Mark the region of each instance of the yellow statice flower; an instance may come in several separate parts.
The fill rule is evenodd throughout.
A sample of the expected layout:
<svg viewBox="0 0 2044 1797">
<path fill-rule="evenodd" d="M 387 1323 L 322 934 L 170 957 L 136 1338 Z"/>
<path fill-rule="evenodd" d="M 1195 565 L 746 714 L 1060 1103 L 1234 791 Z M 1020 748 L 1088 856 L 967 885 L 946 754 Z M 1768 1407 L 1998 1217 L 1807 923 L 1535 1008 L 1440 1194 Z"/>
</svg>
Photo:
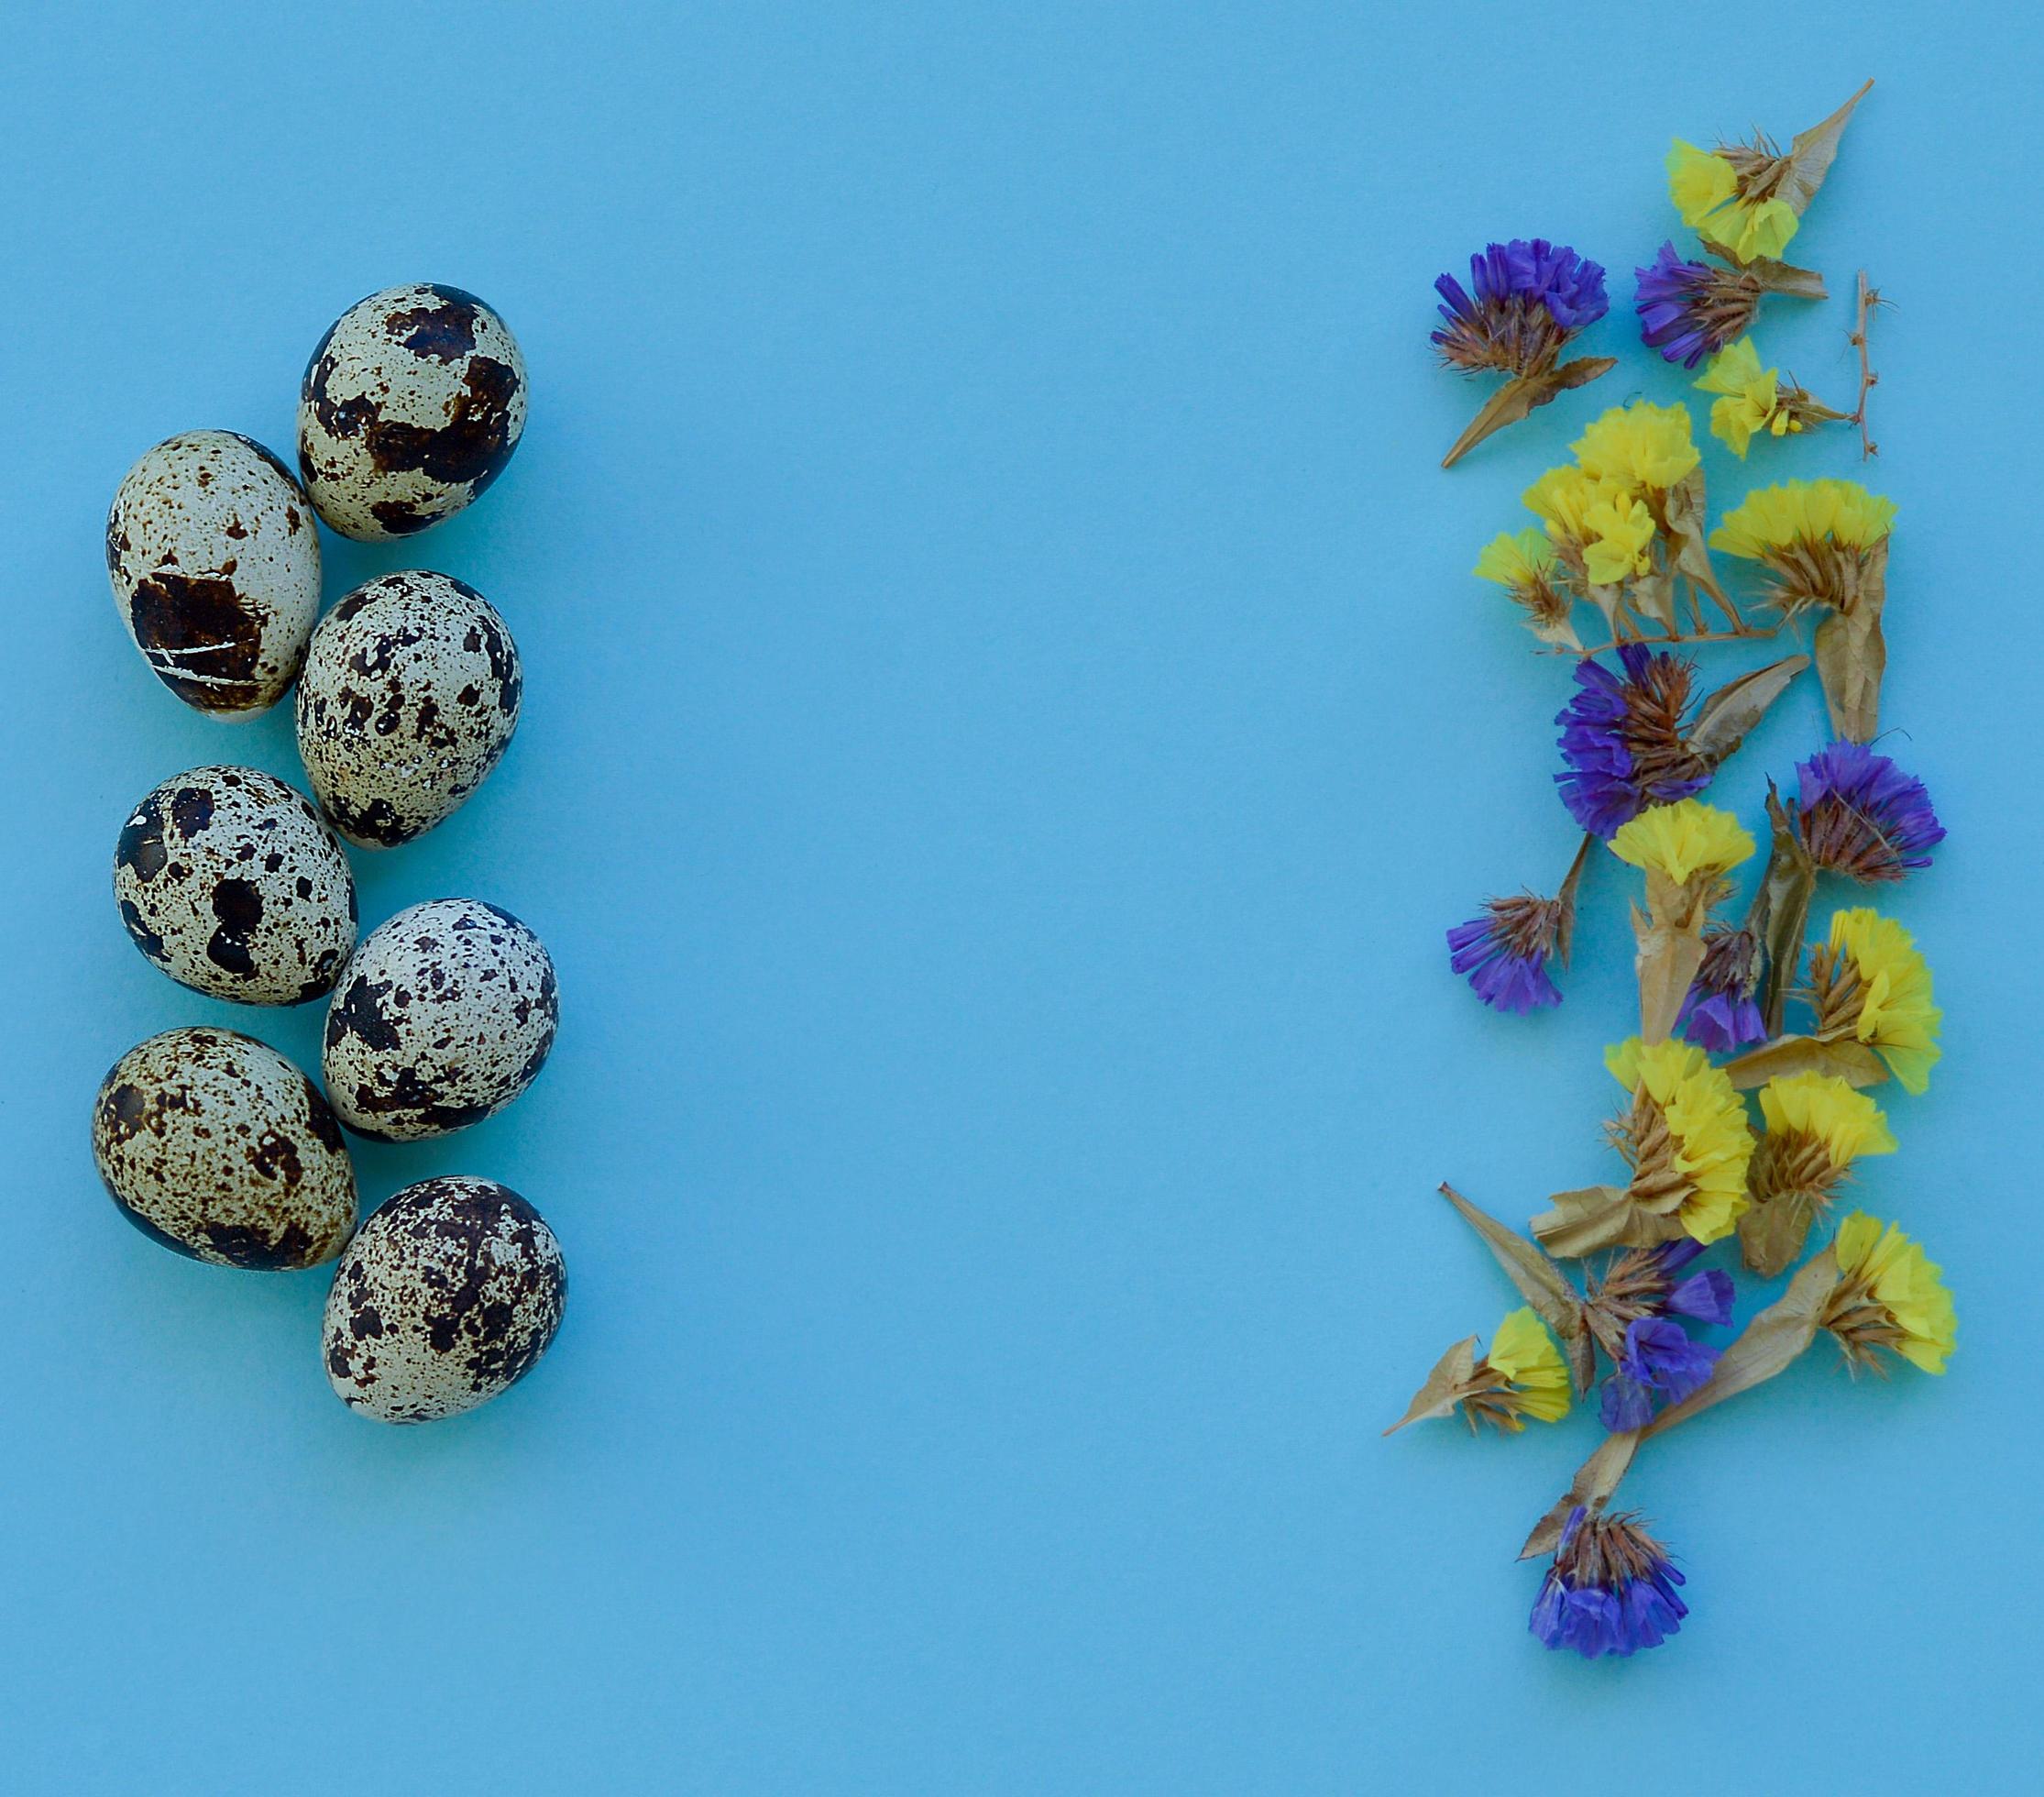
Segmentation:
<svg viewBox="0 0 2044 1797">
<path fill-rule="evenodd" d="M 1777 197 L 1756 202 L 1736 201 L 1707 224 L 1705 234 L 1731 250 L 1743 263 L 1761 259 L 1779 259 L 1799 228 L 1800 219 L 1790 205 Z"/>
<path fill-rule="evenodd" d="M 1497 1420 L 1501 1428 L 1522 1429 L 1525 1415 L 1548 1423 L 1563 1418 L 1570 1408 L 1570 1383 L 1567 1368 L 1546 1327 L 1534 1310 L 1526 1306 L 1508 1315 L 1500 1323 L 1483 1363 L 1509 1383 L 1510 1398 Z M 1493 1394 L 1494 1402 L 1504 1394 Z"/>
<path fill-rule="evenodd" d="M 1553 542 L 1538 528 L 1528 528 L 1517 533 L 1500 533 L 1481 552 L 1474 570 L 1477 578 L 1497 583 L 1525 613 L 1525 622 L 1541 641 L 1578 653 L 1582 646 L 1570 620 L 1575 600 L 1571 585 L 1557 577 L 1559 557 Z"/>
<path fill-rule="evenodd" d="M 1673 803 L 1648 808 L 1620 828 L 1610 843 L 1613 853 L 1631 865 L 1661 874 L 1680 886 L 1698 875 L 1720 876 L 1754 854 L 1755 840 L 1732 814 L 1690 797 Z"/>
<path fill-rule="evenodd" d="M 1755 1148 L 1744 1104 L 1722 1069 L 1711 1065 L 1701 1048 L 1672 1039 L 1648 1044 L 1634 1037 L 1606 1051 L 1606 1066 L 1636 1100 L 1643 1091 L 1657 1110 L 1668 1139 L 1665 1146 L 1648 1139 L 1637 1119 L 1628 1126 L 1632 1151 L 1635 1155 L 1634 1185 L 1644 1177 L 1660 1184 L 1671 1171 L 1688 1186 L 1676 1213 L 1683 1229 L 1695 1240 L 1709 1244 L 1730 1234 L 1748 1207 L 1747 1171 Z M 1649 1164 L 1649 1159 L 1665 1153 L 1665 1164 Z"/>
<path fill-rule="evenodd" d="M 1530 587 L 1546 579 L 1557 557 L 1553 545 L 1540 530 L 1529 528 L 1517 533 L 1500 533 L 1481 552 L 1474 571 L 1476 577 L 1511 589 Z"/>
<path fill-rule="evenodd" d="M 1771 1080 L 1761 1091 L 1760 1100 L 1766 1129 L 1748 1169 L 1749 1212 L 1739 1220 L 1739 1230 L 1745 1264 L 1764 1277 L 1776 1276 L 1801 1257 L 1810 1228 L 1828 1209 L 1859 1156 L 1893 1152 L 1897 1145 L 1877 1104 L 1840 1077 L 1809 1071 Z"/>
<path fill-rule="evenodd" d="M 1593 534 L 1587 516 L 1594 507 L 1631 496 L 1620 483 L 1595 480 L 1572 464 L 1548 469 L 1522 495 L 1522 503 L 1543 522 L 1551 540 L 1582 543 Z"/>
<path fill-rule="evenodd" d="M 1636 493 L 1619 480 L 1593 477 L 1577 466 L 1566 465 L 1547 470 L 1522 496 L 1522 502 L 1542 520 L 1552 541 L 1573 546 L 1582 559 L 1586 575 L 1594 584 L 1613 584 L 1647 568 L 1655 528 L 1652 515 Z"/>
<path fill-rule="evenodd" d="M 1812 1071 L 1770 1080 L 1760 1093 L 1760 1105 L 1770 1139 L 1799 1139 L 1819 1145 L 1833 1171 L 1841 1171 L 1861 1156 L 1896 1152 L 1897 1144 L 1877 1103 L 1840 1078 Z"/>
<path fill-rule="evenodd" d="M 1689 412 L 1682 403 L 1663 406 L 1643 400 L 1606 411 L 1572 446 L 1580 467 L 1591 479 L 1615 481 L 1631 492 L 1667 491 L 1700 464 L 1700 452 L 1694 444 Z"/>
<path fill-rule="evenodd" d="M 1741 197 L 1738 172 L 1727 158 L 1676 138 L 1667 157 L 1670 198 L 1687 224 L 1707 238 L 1731 250 L 1742 261 L 1780 258 L 1799 227 L 1799 217 L 1787 203 L 1775 196 L 1755 201 Z"/>
<path fill-rule="evenodd" d="M 1930 1069 L 1940 1057 L 1941 1010 L 1933 1001 L 1933 976 L 1906 928 L 1866 907 L 1834 913 L 1829 935 L 1830 957 L 1819 975 L 1820 1025 L 1830 1023 L 1838 1034 L 1848 1022 L 1853 1036 L 1880 1053 L 1904 1089 L 1918 1095 L 1927 1089 Z"/>
<path fill-rule="evenodd" d="M 1584 519 L 1590 534 L 1584 539 L 1584 568 L 1589 580 L 1599 585 L 1614 584 L 1648 571 L 1652 565 L 1651 549 L 1656 528 L 1653 516 L 1643 501 L 1628 495 L 1602 498 L 1589 506 Z"/>
<path fill-rule="evenodd" d="M 1893 1224 L 1886 1225 L 1861 1211 L 1843 1218 L 1833 1245 L 1841 1277 L 1822 1318 L 1855 1363 L 1872 1362 L 1876 1349 L 1887 1349 L 1926 1372 L 1940 1374 L 1956 1345 L 1956 1309 L 1939 1266 L 1929 1261 L 1921 1247 Z"/>
<path fill-rule="evenodd" d="M 1674 141 L 1666 160 L 1670 198 L 1687 226 L 1699 228 L 1706 218 L 1733 198 L 1737 188 L 1737 174 L 1728 160 L 1679 138 Z"/>
<path fill-rule="evenodd" d="M 1709 539 L 1712 546 L 1742 558 L 1766 560 L 1773 552 L 1829 542 L 1849 549 L 1866 550 L 1889 534 L 1897 512 L 1893 501 L 1872 494 L 1856 481 L 1829 479 L 1792 481 L 1753 491 L 1723 519 Z"/>
<path fill-rule="evenodd" d="M 1778 369 L 1761 368 L 1757 350 L 1750 336 L 1726 347 L 1712 358 L 1695 384 L 1699 390 L 1720 395 L 1711 408 L 1711 431 L 1744 460 L 1753 434 L 1765 430 L 1777 437 L 1800 432 L 1804 427 L 1789 407 L 1779 402 Z"/>
</svg>

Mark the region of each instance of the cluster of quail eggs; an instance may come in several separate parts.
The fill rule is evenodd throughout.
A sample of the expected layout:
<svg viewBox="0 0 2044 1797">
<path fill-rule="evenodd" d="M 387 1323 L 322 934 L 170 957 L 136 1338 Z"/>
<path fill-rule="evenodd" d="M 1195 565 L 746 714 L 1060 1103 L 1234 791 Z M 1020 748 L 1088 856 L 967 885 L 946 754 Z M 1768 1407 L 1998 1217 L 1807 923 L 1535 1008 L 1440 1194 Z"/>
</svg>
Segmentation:
<svg viewBox="0 0 2044 1797">
<path fill-rule="evenodd" d="M 253 1036 L 216 1028 L 174 1029 L 132 1047 L 105 1076 L 93 1113 L 94 1159 L 116 1206 L 140 1231 L 174 1251 L 219 1266 L 273 1271 L 337 1262 L 323 1323 L 324 1364 L 333 1388 L 357 1412 L 392 1423 L 444 1418 L 488 1401 L 531 1370 L 558 1329 L 566 1287 L 561 1251 L 546 1222 L 521 1195 L 488 1178 L 434 1177 L 399 1193 L 360 1223 L 347 1135 L 409 1142 L 464 1130 L 517 1099 L 542 1069 L 558 1028 L 557 982 L 545 947 L 525 923 L 482 899 L 452 897 L 408 908 L 362 936 L 347 848 L 391 849 L 434 828 L 476 792 L 510 744 L 522 702 L 520 656 L 505 622 L 478 591 L 445 573 L 405 570 L 368 580 L 321 615 L 321 554 L 313 516 L 357 541 L 405 538 L 464 508 L 491 483 L 515 449 L 525 419 L 527 380 L 516 341 L 493 310 L 459 289 L 420 283 L 376 292 L 346 311 L 314 349 L 301 388 L 297 475 L 260 444 L 225 430 L 185 433 L 148 450 L 122 480 L 106 524 L 106 559 L 116 605 L 137 648 L 169 690 L 201 711 L 229 719 L 266 711 L 295 686 L 295 733 L 311 794 L 247 766 L 203 765 L 159 782 L 137 802 L 118 835 L 113 885 L 121 920 L 140 954 L 190 989 L 257 1007 L 325 1001 L 322 1084 Z"/>
</svg>

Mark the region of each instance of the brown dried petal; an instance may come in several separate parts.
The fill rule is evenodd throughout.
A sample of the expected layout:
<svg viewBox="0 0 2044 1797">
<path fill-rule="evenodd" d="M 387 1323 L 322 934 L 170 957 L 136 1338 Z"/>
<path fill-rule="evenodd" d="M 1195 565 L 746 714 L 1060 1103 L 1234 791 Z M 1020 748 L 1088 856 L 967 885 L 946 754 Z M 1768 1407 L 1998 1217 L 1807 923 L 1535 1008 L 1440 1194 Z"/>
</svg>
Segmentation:
<svg viewBox="0 0 2044 1797">
<path fill-rule="evenodd" d="M 1449 1416 L 1475 1372 L 1475 1335 L 1454 1345 L 1443 1355 L 1412 1401 L 1402 1417 L 1383 1432 L 1386 1436 L 1417 1421 Z"/>
<path fill-rule="evenodd" d="M 1531 411 L 1554 400 L 1565 391 L 1578 388 L 1609 371 L 1616 364 L 1613 357 L 1584 358 L 1555 368 L 1536 369 L 1511 380 L 1487 402 L 1442 461 L 1443 468 L 1449 468 L 1489 435 L 1528 415 Z"/>
<path fill-rule="evenodd" d="M 1560 1339 L 1577 1394 L 1587 1392 L 1594 1373 L 1594 1344 L 1588 1330 L 1583 1302 L 1572 1283 L 1539 1247 L 1514 1232 L 1445 1183 L 1438 1189 L 1482 1239 L 1520 1295 L 1527 1300 Z"/>
<path fill-rule="evenodd" d="M 1805 1072 L 1816 1072 L 1841 1077 L 1857 1088 L 1883 1083 L 1889 1077 L 1887 1068 L 1877 1053 L 1858 1041 L 1830 1041 L 1793 1033 L 1750 1051 L 1725 1064 L 1724 1070 L 1736 1090 L 1753 1090 L 1774 1079 Z"/>
<path fill-rule="evenodd" d="M 1704 700 L 1687 734 L 1687 747 L 1715 766 L 1730 756 L 1800 672 L 1809 666 L 1809 657 L 1799 654 L 1782 658 L 1724 685 Z"/>
</svg>

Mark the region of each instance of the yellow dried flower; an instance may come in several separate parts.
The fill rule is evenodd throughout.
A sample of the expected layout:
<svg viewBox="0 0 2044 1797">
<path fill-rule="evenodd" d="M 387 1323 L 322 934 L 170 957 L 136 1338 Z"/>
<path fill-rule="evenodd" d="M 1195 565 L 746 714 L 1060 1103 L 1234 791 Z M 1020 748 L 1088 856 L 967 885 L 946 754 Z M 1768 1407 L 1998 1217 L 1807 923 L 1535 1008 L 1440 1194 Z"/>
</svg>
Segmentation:
<svg viewBox="0 0 2044 1797">
<path fill-rule="evenodd" d="M 1741 558 L 1768 561 L 1792 551 L 1831 546 L 1863 552 L 1888 535 L 1897 512 L 1893 501 L 1872 494 L 1858 482 L 1830 478 L 1783 483 L 1751 491 L 1741 504 L 1725 516 L 1710 538 L 1711 546 Z"/>
<path fill-rule="evenodd" d="M 1633 1164 L 1634 1175 L 1629 1196 L 1665 1215 L 1672 1211 L 1687 1234 L 1706 1244 L 1729 1235 L 1748 1207 L 1747 1170 L 1755 1147 L 1745 1108 L 1723 1070 L 1711 1065 L 1702 1049 L 1673 1039 L 1649 1044 L 1634 1037 L 1606 1051 L 1607 1067 L 1634 1098 L 1633 1112 L 1617 1125 L 1617 1141 Z"/>
<path fill-rule="evenodd" d="M 1662 875 L 1679 885 L 1699 876 L 1720 877 L 1754 854 L 1755 840 L 1732 814 L 1693 798 L 1647 809 L 1620 828 L 1610 842 L 1612 852 L 1628 864 Z"/>
<path fill-rule="evenodd" d="M 1590 478 L 1615 481 L 1631 492 L 1667 491 L 1700 464 L 1700 452 L 1694 444 L 1689 412 L 1680 403 L 1664 406 L 1642 400 L 1605 412 L 1572 446 L 1580 467 Z"/>
<path fill-rule="evenodd" d="M 1956 1311 L 1940 1267 L 1929 1261 L 1921 1247 L 1893 1224 L 1885 1225 L 1862 1211 L 1843 1218 L 1833 1244 L 1841 1277 L 1828 1304 L 1821 1324 L 1834 1334 L 1852 1363 L 1880 1366 L 1875 1352 L 1885 1348 L 1929 1373 L 1941 1373 L 1956 1344 Z"/>
<path fill-rule="evenodd" d="M 1835 912 L 1826 944 L 1812 952 L 1809 996 L 1818 1015 L 1817 1037 L 1821 1040 L 1855 1040 L 1877 1051 L 1905 1090 L 1918 1095 L 1927 1089 L 1930 1069 L 1940 1057 L 1941 1010 L 1934 1002 L 1932 974 L 1906 928 L 1866 907 Z"/>
</svg>

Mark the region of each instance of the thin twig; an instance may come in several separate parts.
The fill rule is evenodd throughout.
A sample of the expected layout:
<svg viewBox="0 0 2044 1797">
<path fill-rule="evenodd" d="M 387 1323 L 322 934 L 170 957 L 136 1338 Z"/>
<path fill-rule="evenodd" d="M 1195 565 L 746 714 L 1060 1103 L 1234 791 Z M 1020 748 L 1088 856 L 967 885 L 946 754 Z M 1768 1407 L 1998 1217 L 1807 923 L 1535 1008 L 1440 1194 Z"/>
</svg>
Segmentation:
<svg viewBox="0 0 2044 1797">
<path fill-rule="evenodd" d="M 1873 311 L 1885 303 L 1878 291 L 1870 285 L 1866 272 L 1863 269 L 1857 272 L 1857 316 L 1855 327 L 1848 339 L 1857 350 L 1860 365 L 1860 382 L 1857 406 L 1848 419 L 1861 430 L 1863 441 L 1863 459 L 1873 458 L 1879 453 L 1868 432 L 1867 411 L 1870 390 L 1878 383 L 1879 376 L 1871 366 L 1869 347 L 1869 327 Z"/>
<path fill-rule="evenodd" d="M 1651 638 L 1642 636 L 1617 638 L 1594 647 L 1577 650 L 1556 646 L 1542 647 L 1536 653 L 1584 656 L 1602 655 L 1631 643 L 1639 643 L 1656 649 L 1676 647 L 1702 643 L 1762 640 L 1775 636 L 1782 626 L 1778 623 L 1767 626 L 1748 626 L 1741 630 L 1709 632 Z"/>
</svg>

